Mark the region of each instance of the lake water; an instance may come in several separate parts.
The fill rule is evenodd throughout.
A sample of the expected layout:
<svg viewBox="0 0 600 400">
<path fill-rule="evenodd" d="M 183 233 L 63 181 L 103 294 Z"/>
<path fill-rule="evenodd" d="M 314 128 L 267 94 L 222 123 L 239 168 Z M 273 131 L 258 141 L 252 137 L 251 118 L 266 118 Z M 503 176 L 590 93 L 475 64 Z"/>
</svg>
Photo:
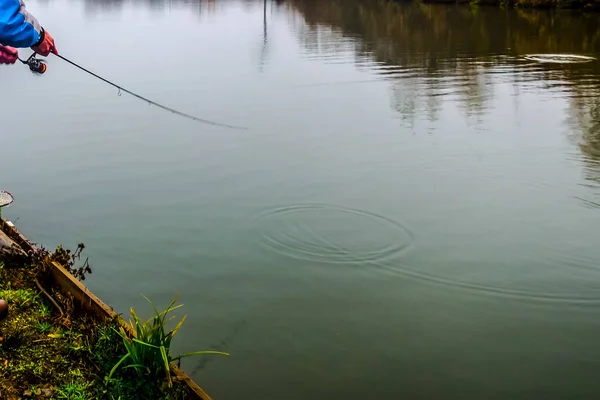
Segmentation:
<svg viewBox="0 0 600 400">
<path fill-rule="evenodd" d="M 2 127 L 1 187 L 15 194 L 15 203 L 3 212 L 29 238 L 47 246 L 84 244 L 94 271 L 85 284 L 127 317 L 130 305 L 149 316 L 142 293 L 163 307 L 178 293 L 188 318 L 176 340 L 175 353 L 214 348 L 230 351 L 231 357 L 188 358 L 182 366 L 214 399 L 508 399 L 592 399 L 600 394 L 600 245 L 600 61 L 557 63 L 527 55 L 563 53 L 595 57 L 600 54 L 600 21 L 597 14 L 512 11 L 468 6 L 405 5 L 363 1 L 81 1 L 28 1 L 28 8 L 55 37 L 60 54 L 142 95 L 199 117 L 248 128 L 239 130 L 198 123 L 148 105 L 51 56 L 45 76 L 34 76 L 22 65 L 0 67 Z"/>
</svg>

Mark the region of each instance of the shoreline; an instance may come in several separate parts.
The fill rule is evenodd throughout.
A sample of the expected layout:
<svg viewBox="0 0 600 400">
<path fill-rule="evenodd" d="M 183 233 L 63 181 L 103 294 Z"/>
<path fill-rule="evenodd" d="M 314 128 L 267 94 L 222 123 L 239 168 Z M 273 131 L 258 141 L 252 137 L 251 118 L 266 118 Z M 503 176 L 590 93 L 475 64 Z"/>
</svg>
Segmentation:
<svg viewBox="0 0 600 400">
<path fill-rule="evenodd" d="M 67 315 L 72 318 L 81 313 L 87 318 L 96 321 L 100 324 L 114 324 L 125 331 L 129 337 L 136 337 L 136 333 L 128 323 L 108 305 L 92 292 L 79 280 L 62 265 L 53 260 L 48 262 L 48 285 L 45 290 L 55 289 L 59 293 L 70 299 L 77 307 L 78 311 L 75 311 L 75 315 Z M 9 221 L 0 216 L 0 231 L 15 243 L 14 244 L 26 253 L 31 254 L 39 250 L 35 244 L 29 240 Z M 184 372 L 171 362 L 170 367 L 172 380 L 184 385 L 187 389 L 190 399 L 203 400 L 212 400 L 210 396 Z M 14 311 L 14 306 L 8 308 Z"/>
</svg>

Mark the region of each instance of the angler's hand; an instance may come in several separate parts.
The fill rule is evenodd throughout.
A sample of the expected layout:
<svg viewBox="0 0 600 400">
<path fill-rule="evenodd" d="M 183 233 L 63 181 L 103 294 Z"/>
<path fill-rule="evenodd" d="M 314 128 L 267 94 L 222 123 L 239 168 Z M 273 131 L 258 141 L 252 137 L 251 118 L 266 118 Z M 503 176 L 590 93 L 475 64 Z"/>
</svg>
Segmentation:
<svg viewBox="0 0 600 400">
<path fill-rule="evenodd" d="M 0 64 L 13 64 L 17 61 L 18 55 L 18 50 L 15 48 L 7 46 L 4 46 L 0 45 Z"/>
<path fill-rule="evenodd" d="M 55 45 L 54 40 L 50 34 L 42 28 L 40 41 L 35 45 L 31 47 L 32 50 L 39 54 L 43 56 L 47 56 L 51 53 L 58 55 L 58 52 Z"/>
</svg>

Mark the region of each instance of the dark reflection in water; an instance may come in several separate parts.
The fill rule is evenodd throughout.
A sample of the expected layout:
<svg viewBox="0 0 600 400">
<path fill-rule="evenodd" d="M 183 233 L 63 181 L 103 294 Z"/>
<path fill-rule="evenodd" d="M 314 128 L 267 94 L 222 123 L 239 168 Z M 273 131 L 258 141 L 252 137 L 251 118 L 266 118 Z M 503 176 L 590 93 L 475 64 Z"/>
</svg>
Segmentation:
<svg viewBox="0 0 600 400">
<path fill-rule="evenodd" d="M 475 108 L 490 95 L 492 79 L 527 87 L 528 82 L 535 88 L 544 87 L 558 95 L 576 97 L 597 95 L 600 67 L 598 62 L 578 64 L 543 64 L 526 60 L 523 56 L 532 53 L 555 53 L 594 54 L 600 51 L 600 21 L 592 15 L 583 16 L 573 12 L 505 11 L 492 8 L 475 9 L 463 6 L 452 7 L 425 5 L 411 5 L 381 2 L 289 0 L 286 4 L 301 13 L 306 23 L 297 25 L 299 39 L 309 52 L 320 55 L 327 54 L 332 61 L 350 51 L 355 52 L 356 64 L 360 67 L 365 66 L 386 78 L 420 78 L 420 96 L 426 97 L 442 95 L 457 91 L 471 105 L 466 108 Z"/>
<path fill-rule="evenodd" d="M 585 176 L 583 186 L 587 189 L 589 196 L 579 198 L 585 206 L 593 208 L 600 208 L 600 99 L 597 97 L 588 97 L 584 98 L 572 99 L 568 121 L 568 125 L 570 128 L 569 136 L 572 141 L 577 144 L 582 153 L 581 157 Z"/>
<path fill-rule="evenodd" d="M 173 8 L 185 8 L 198 15 L 214 15 L 217 11 L 217 5 L 218 1 L 214 0 L 98 0 L 83 0 L 86 14 L 93 15 L 100 12 L 105 13 L 115 13 L 121 11 L 124 7 L 131 6 L 148 9 L 156 13 L 162 13 L 167 12 Z M 40 0 L 40 3 L 50 2 L 53 0 Z"/>
<path fill-rule="evenodd" d="M 448 6 L 359 1 L 287 0 L 285 6 L 301 15 L 303 22 L 295 24 L 299 40 L 309 54 L 335 62 L 346 58 L 349 51 L 353 53 L 357 67 L 372 71 L 391 84 L 392 105 L 402 119 L 412 124 L 418 115 L 427 115 L 429 121 L 436 121 L 443 101 L 458 101 L 466 116 L 481 116 L 487 112 L 494 97 L 494 90 L 503 85 L 510 87 L 516 107 L 523 93 L 540 93 L 545 97 L 568 100 L 568 135 L 582 150 L 589 191 L 596 200 L 581 199 L 586 206 L 599 207 L 600 198 L 600 62 L 594 57 L 600 54 L 600 21 L 595 14 L 585 14 L 575 11 L 502 10 L 486 7 Z M 529 54 L 573 54 L 591 57 L 590 62 L 539 62 L 524 58 Z M 333 82 L 329 85 L 362 82 Z M 542 114 L 530 118 L 544 118 Z"/>
</svg>

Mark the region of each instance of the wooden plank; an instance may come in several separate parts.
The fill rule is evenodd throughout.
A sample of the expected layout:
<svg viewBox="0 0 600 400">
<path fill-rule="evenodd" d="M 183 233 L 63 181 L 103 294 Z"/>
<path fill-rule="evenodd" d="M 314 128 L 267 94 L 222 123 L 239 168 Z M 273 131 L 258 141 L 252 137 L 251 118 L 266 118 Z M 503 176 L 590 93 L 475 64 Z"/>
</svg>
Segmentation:
<svg viewBox="0 0 600 400">
<path fill-rule="evenodd" d="M 117 316 L 113 309 L 106 304 L 86 287 L 82 282 L 78 280 L 56 261 L 52 262 L 51 274 L 55 283 L 61 290 L 61 291 L 70 293 L 79 304 L 87 311 L 93 314 L 98 319 L 103 320 L 107 318 L 111 319 Z"/>
<path fill-rule="evenodd" d="M 107 319 L 115 319 L 126 331 L 130 336 L 135 337 L 135 333 L 122 317 L 118 314 L 85 286 L 82 282 L 78 280 L 63 267 L 58 263 L 53 261 L 51 265 L 51 275 L 55 283 L 63 293 L 70 293 L 79 304 L 88 312 L 95 317 L 102 321 Z M 13 226 L 9 225 L 4 218 L 0 218 L 0 230 L 27 252 L 34 251 L 36 248 L 34 244 L 28 240 Z M 208 394 L 186 374 L 173 363 L 171 363 L 172 372 L 175 376 L 175 380 L 184 381 L 194 395 L 193 399 L 202 400 L 213 400 Z"/>
<path fill-rule="evenodd" d="M 10 225 L 5 219 L 0 217 L 0 230 L 1 230 L 24 250 L 27 252 L 34 250 L 33 244 L 24 237 L 14 226 Z"/>
<path fill-rule="evenodd" d="M 4 232 L 0 231 L 0 255 L 5 265 L 9 267 L 13 265 L 18 266 L 23 265 L 27 261 L 28 257 L 27 253 L 11 238 L 7 235 Z"/>
</svg>

